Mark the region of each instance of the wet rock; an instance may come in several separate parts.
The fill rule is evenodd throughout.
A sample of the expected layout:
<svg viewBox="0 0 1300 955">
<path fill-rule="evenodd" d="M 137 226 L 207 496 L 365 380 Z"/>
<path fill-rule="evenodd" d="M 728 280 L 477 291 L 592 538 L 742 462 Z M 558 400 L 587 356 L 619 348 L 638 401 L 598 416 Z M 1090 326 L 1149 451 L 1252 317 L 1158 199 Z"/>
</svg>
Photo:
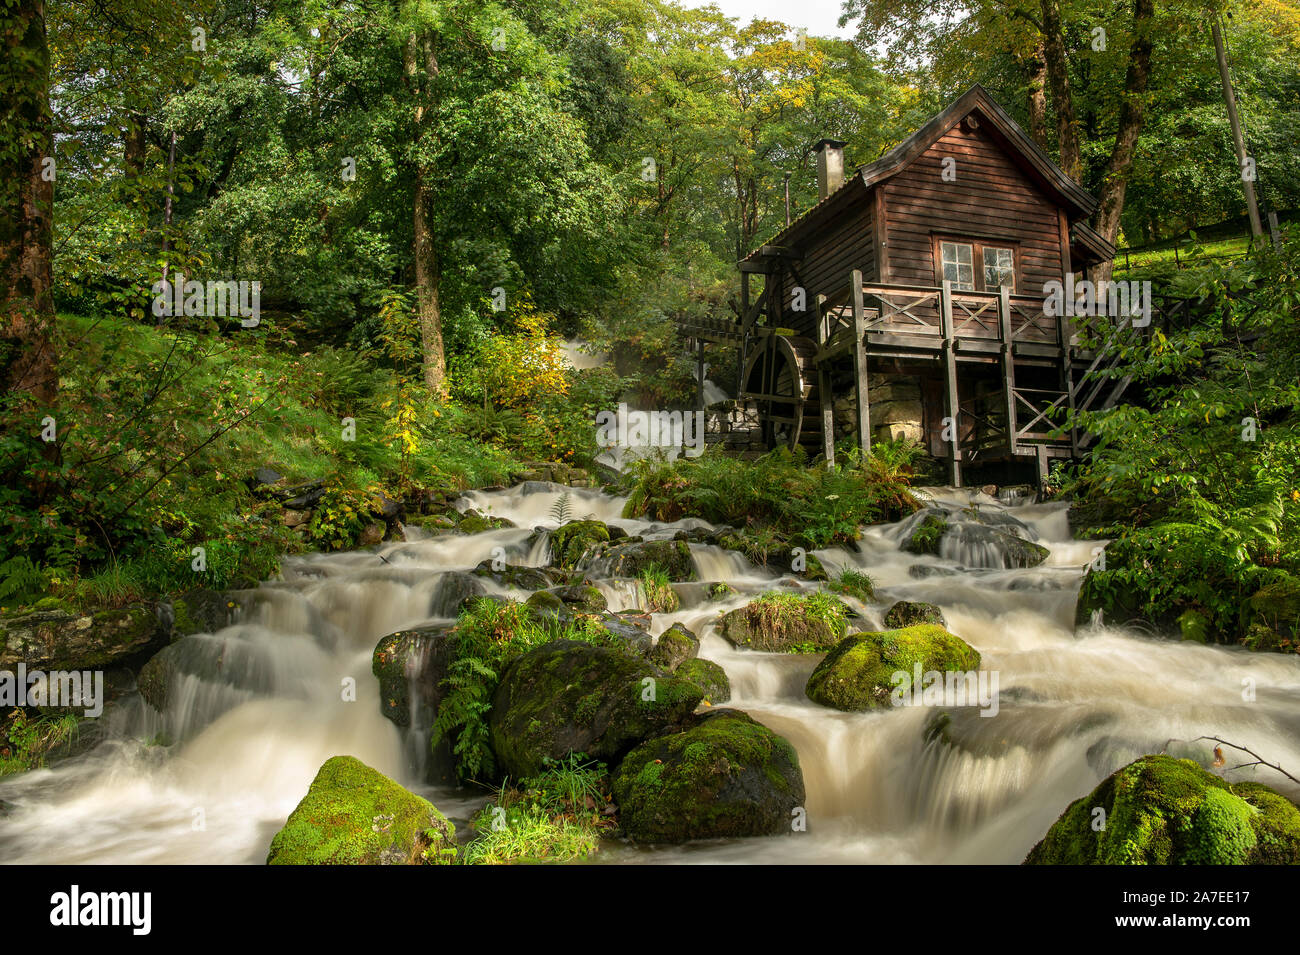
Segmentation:
<svg viewBox="0 0 1300 955">
<path fill-rule="evenodd" d="M 310 523 L 313 511 L 307 510 L 301 510 L 285 509 L 282 513 L 281 521 L 284 526 L 291 529 L 306 525 Z"/>
<path fill-rule="evenodd" d="M 534 618 L 539 621 L 552 621 L 562 625 L 570 622 L 574 619 L 575 613 L 569 606 L 554 593 L 549 591 L 538 591 L 530 596 L 525 603 Z"/>
<path fill-rule="evenodd" d="M 919 663 L 922 673 L 951 671 L 966 672 L 979 670 L 980 654 L 959 638 L 938 626 L 918 625 L 903 629 L 855 634 L 846 637 L 831 650 L 810 676 L 805 693 L 813 702 L 840 710 L 853 712 L 892 705 L 891 695 L 896 689 L 906 692 L 912 683 L 915 665 Z M 897 682 L 894 674 L 903 674 Z"/>
<path fill-rule="evenodd" d="M 676 623 L 660 635 L 648 657 L 651 663 L 669 672 L 676 671 L 681 663 L 698 655 L 700 642 L 696 635 L 680 623 Z"/>
<path fill-rule="evenodd" d="M 1243 613 L 1245 636 L 1242 642 L 1252 650 L 1300 652 L 1300 578 L 1278 571 L 1273 581 L 1262 587 L 1247 599 Z"/>
<path fill-rule="evenodd" d="M 639 577 L 643 571 L 659 568 L 668 574 L 670 581 L 685 581 L 694 579 L 696 574 L 689 545 L 686 541 L 670 540 L 646 541 L 629 538 L 625 541 L 601 545 L 583 565 L 588 575 L 596 577 Z"/>
<path fill-rule="evenodd" d="M 731 696 L 729 681 L 724 669 L 718 664 L 712 661 L 695 657 L 681 662 L 673 674 L 692 683 L 700 689 L 704 702 L 714 705 L 728 702 Z"/>
<path fill-rule="evenodd" d="M 508 666 L 494 696 L 490 720 L 492 745 L 501 769 L 512 777 L 525 777 L 541 772 L 547 759 L 560 759 L 571 753 L 581 753 L 610 763 L 641 741 L 671 730 L 693 711 L 702 699 L 698 688 L 625 653 L 577 641 L 556 641 L 517 657 Z"/>
<path fill-rule="evenodd" d="M 932 624 L 946 628 L 946 621 L 939 607 L 930 603 L 906 601 L 899 601 L 890 607 L 884 618 L 884 624 L 889 629 L 900 629 L 918 624 Z"/>
<path fill-rule="evenodd" d="M 1089 794 L 1071 804 L 1026 857 L 1026 865 L 1144 864 L 1149 865 L 1300 864 L 1300 810 L 1282 795 L 1258 782 L 1229 783 L 1193 762 L 1164 755 L 1148 755 L 1115 772 Z M 1105 811 L 1106 827 L 1098 829 L 1092 824 L 1097 808 Z"/>
<path fill-rule="evenodd" d="M 492 530 L 511 528 L 517 526 L 508 519 L 499 517 L 485 516 L 473 509 L 469 509 L 462 516 L 457 525 L 459 531 L 466 534 L 477 534 Z"/>
<path fill-rule="evenodd" d="M 719 709 L 707 713 L 684 731 L 656 738 L 630 751 L 612 777 L 612 790 L 620 811 L 620 823 L 626 834 L 636 841 L 648 843 L 678 843 L 693 839 L 774 835 L 790 831 L 793 810 L 805 803 L 805 788 L 796 752 L 789 742 L 740 711 Z"/>
<path fill-rule="evenodd" d="M 568 606 L 579 612 L 588 613 L 601 613 L 608 608 L 607 600 L 604 594 L 597 588 L 589 584 L 574 584 L 553 589 L 551 592 Z"/>
<path fill-rule="evenodd" d="M 454 641 L 451 627 L 428 627 L 395 632 L 384 637 L 378 642 L 372 655 L 372 672 L 379 682 L 381 713 L 398 726 L 427 729 L 433 725 L 438 708 L 446 694 L 443 684 L 453 657 Z"/>
<path fill-rule="evenodd" d="M 87 613 L 64 609 L 39 610 L 0 619 L 0 668 L 12 670 L 21 662 L 31 671 L 102 669 L 125 663 L 169 642 L 172 632 L 171 607 L 149 603 Z"/>
<path fill-rule="evenodd" d="M 638 618 L 608 612 L 600 614 L 600 622 L 605 631 L 618 648 L 634 656 L 648 657 L 653 645 L 653 638 L 648 631 L 647 625 Z"/>
<path fill-rule="evenodd" d="M 377 545 L 383 541 L 386 531 L 386 527 L 383 523 L 373 522 L 366 525 L 362 530 L 358 538 L 358 546 L 365 547 Z"/>
<path fill-rule="evenodd" d="M 164 621 L 170 620 L 173 639 L 197 633 L 214 633 L 237 622 L 248 594 L 244 592 L 224 592 L 205 589 L 200 589 L 171 597 L 162 605 L 168 609 L 160 611 Z"/>
<path fill-rule="evenodd" d="M 281 491 L 277 495 L 283 502 L 285 507 L 297 510 L 306 510 L 314 508 L 323 498 L 325 494 L 324 481 L 317 480 Z"/>
<path fill-rule="evenodd" d="M 714 582 L 709 585 L 708 590 L 707 597 L 710 601 L 721 600 L 725 599 L 738 592 L 726 582 Z"/>
<path fill-rule="evenodd" d="M 833 646 L 846 634 L 848 609 L 843 602 L 826 594 L 797 594 L 769 592 L 745 606 L 724 615 L 719 626 L 719 634 L 735 646 L 768 652 L 789 652 L 795 650 L 824 650 Z"/>
<path fill-rule="evenodd" d="M 429 609 L 430 616 L 439 617 L 456 617 L 470 598 L 484 595 L 487 589 L 481 578 L 465 572 L 451 571 L 440 575 L 437 589 L 432 597 Z"/>
<path fill-rule="evenodd" d="M 478 576 L 492 579 L 500 585 L 531 591 L 545 589 L 553 586 L 556 582 L 549 573 L 542 569 L 508 564 L 500 571 L 493 569 L 491 560 L 484 560 L 477 565 L 472 573 Z"/>
<path fill-rule="evenodd" d="M 304 797 L 271 842 L 267 863 L 273 865 L 312 865 L 436 864 L 452 862 L 456 856 L 455 828 L 433 805 L 351 756 L 337 756 L 325 761 Z"/>
<path fill-rule="evenodd" d="M 960 561 L 973 567 L 994 568 L 1027 568 L 1039 565 L 1051 554 L 1048 548 L 1019 536 L 1009 524 L 999 526 L 975 523 L 952 523 L 944 534 L 941 547 L 950 553 L 955 551 Z"/>
</svg>

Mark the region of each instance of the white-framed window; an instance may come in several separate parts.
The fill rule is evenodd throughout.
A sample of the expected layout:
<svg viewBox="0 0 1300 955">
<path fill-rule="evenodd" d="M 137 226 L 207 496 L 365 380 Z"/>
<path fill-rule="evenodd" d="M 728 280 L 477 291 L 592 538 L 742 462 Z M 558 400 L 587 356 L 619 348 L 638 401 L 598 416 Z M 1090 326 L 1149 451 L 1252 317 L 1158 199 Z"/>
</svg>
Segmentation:
<svg viewBox="0 0 1300 955">
<path fill-rule="evenodd" d="M 975 290 L 973 259 L 973 249 L 972 244 L 947 241 L 941 241 L 942 274 L 944 279 L 951 282 L 952 289 L 970 291 Z"/>
<path fill-rule="evenodd" d="M 1015 292 L 1014 254 L 1012 249 L 984 246 L 982 250 L 983 262 L 983 283 L 985 291 L 992 291 L 1004 286 Z"/>
</svg>

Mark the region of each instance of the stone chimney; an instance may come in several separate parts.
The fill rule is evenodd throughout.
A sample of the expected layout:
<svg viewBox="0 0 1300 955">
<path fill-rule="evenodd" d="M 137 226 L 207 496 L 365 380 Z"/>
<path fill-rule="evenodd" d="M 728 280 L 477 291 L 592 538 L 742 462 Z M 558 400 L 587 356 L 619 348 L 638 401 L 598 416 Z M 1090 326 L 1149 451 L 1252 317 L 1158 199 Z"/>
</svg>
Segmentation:
<svg viewBox="0 0 1300 955">
<path fill-rule="evenodd" d="M 844 180 L 844 156 L 843 149 L 845 142 L 824 137 L 814 148 L 817 158 L 817 175 L 819 200 L 824 199 L 842 185 Z"/>
</svg>

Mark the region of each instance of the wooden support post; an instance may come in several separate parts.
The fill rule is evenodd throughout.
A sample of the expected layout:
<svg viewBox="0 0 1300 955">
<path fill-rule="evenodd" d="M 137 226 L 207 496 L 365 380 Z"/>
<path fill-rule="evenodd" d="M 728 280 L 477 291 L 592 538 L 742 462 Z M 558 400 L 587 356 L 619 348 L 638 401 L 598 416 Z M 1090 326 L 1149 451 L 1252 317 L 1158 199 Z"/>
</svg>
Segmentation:
<svg viewBox="0 0 1300 955">
<path fill-rule="evenodd" d="M 863 277 L 860 270 L 853 270 L 850 278 L 851 286 L 854 338 L 855 384 L 857 403 L 857 416 L 858 444 L 864 456 L 871 455 L 871 436 L 868 378 L 868 362 L 865 345 L 865 316 L 863 296 Z"/>
<path fill-rule="evenodd" d="M 959 400 L 957 383 L 956 342 L 954 337 L 951 292 L 951 280 L 944 279 L 940 295 L 940 314 L 943 343 L 943 356 L 945 367 L 945 406 L 952 436 L 949 445 L 949 461 L 951 481 L 954 487 L 962 487 L 960 439 Z"/>
<path fill-rule="evenodd" d="M 821 425 L 823 437 L 823 452 L 826 468 L 833 468 L 835 463 L 834 442 L 834 397 L 832 393 L 832 380 L 829 367 L 829 361 L 823 361 L 818 364 L 818 392 L 821 415 Z M 819 294 L 816 298 L 817 340 L 819 348 L 825 345 L 828 338 L 827 329 L 828 321 L 825 308 L 826 296 Z"/>
<path fill-rule="evenodd" d="M 750 294 L 749 273 L 741 272 L 741 340 L 739 346 L 739 354 L 736 389 L 734 393 L 737 399 L 741 398 L 745 387 L 744 375 L 748 349 L 749 337 L 749 324 Z"/>
<path fill-rule="evenodd" d="M 1071 352 L 1072 348 L 1068 319 L 1061 315 L 1058 319 L 1058 346 L 1060 350 L 1060 380 L 1069 414 L 1073 417 L 1075 402 Z M 1079 452 L 1078 436 L 1077 429 L 1073 426 L 1068 430 L 1072 457 L 1077 457 Z"/>
<path fill-rule="evenodd" d="M 1000 290 L 998 305 L 1004 397 L 1006 420 L 1008 454 L 1013 455 L 1017 454 L 1017 434 L 1018 428 L 1015 392 L 1015 376 L 1013 338 L 1011 318 L 1010 289 L 1004 285 Z"/>
<path fill-rule="evenodd" d="M 1039 490 L 1041 491 L 1046 487 L 1049 473 L 1049 469 L 1047 451 L 1047 447 L 1040 443 L 1036 448 Z"/>
<path fill-rule="evenodd" d="M 704 386 L 705 380 L 705 343 L 703 338 L 697 340 L 697 353 L 698 409 L 703 410 L 705 407 Z"/>
</svg>

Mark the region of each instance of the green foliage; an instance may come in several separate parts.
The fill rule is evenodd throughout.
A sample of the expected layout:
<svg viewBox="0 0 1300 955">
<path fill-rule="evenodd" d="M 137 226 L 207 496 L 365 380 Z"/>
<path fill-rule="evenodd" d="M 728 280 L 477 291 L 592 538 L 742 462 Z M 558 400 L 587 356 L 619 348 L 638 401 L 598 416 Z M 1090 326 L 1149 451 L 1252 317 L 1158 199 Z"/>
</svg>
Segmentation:
<svg viewBox="0 0 1300 955">
<path fill-rule="evenodd" d="M 1152 621 L 1168 624 L 1189 610 L 1201 615 L 1218 641 L 1233 642 L 1243 637 L 1242 603 L 1280 571 L 1294 573 L 1300 568 L 1300 339 L 1300 233 L 1291 232 L 1284 249 L 1230 265 L 1216 263 L 1180 276 L 1177 291 L 1196 303 L 1177 324 L 1155 329 L 1149 340 L 1123 345 L 1115 375 L 1132 375 L 1145 401 L 1075 418 L 1099 437 L 1087 465 L 1064 475 L 1064 492 L 1077 497 L 1091 534 L 1117 538 L 1107 549 L 1106 569 L 1090 572 L 1084 591 L 1094 607 L 1127 607 Z"/>
<path fill-rule="evenodd" d="M 905 475 L 890 474 L 868 462 L 866 467 L 808 468 L 799 457 L 785 450 L 776 450 L 751 463 L 710 450 L 695 458 L 680 458 L 670 462 L 649 457 L 635 463 L 629 471 L 631 487 L 626 515 L 669 521 L 691 516 L 714 522 L 754 528 L 768 527 L 780 538 L 818 548 L 857 540 L 860 526 L 895 519 L 918 508 L 908 489 Z"/>
<path fill-rule="evenodd" d="M 74 714 L 31 718 L 23 708 L 15 708 L 10 711 L 7 721 L 0 730 L 0 777 L 44 767 L 49 756 L 69 747 L 76 738 L 80 719 Z"/>
<path fill-rule="evenodd" d="M 672 589 L 670 574 L 659 565 L 651 565 L 642 571 L 639 579 L 642 591 L 645 597 L 645 609 L 653 613 L 669 613 L 677 610 L 680 602 L 676 592 Z"/>
<path fill-rule="evenodd" d="M 835 593 L 846 594 L 855 597 L 865 603 L 870 603 L 875 599 L 873 582 L 869 576 L 856 570 L 848 569 L 842 572 L 833 580 L 827 583 L 827 589 Z"/>
</svg>

